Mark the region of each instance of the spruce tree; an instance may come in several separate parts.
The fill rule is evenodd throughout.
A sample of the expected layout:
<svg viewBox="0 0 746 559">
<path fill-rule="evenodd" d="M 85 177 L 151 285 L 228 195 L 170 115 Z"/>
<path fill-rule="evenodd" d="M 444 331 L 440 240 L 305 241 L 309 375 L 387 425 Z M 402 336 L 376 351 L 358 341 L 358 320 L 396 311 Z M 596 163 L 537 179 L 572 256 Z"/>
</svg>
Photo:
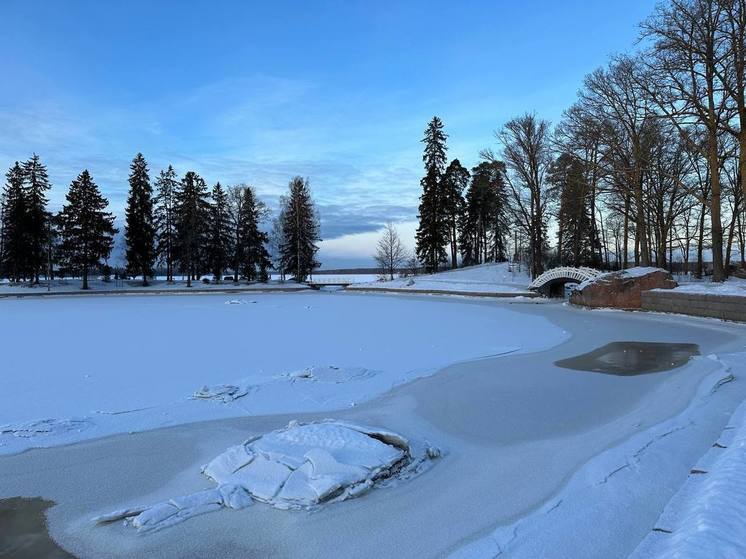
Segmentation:
<svg viewBox="0 0 746 559">
<path fill-rule="evenodd" d="M 207 199 L 207 187 L 205 182 L 196 172 L 188 171 L 182 179 L 180 189 L 176 192 L 174 211 L 176 236 L 175 255 L 183 272 L 187 274 L 187 287 L 191 287 L 192 278 L 196 276 L 205 254 L 205 247 L 209 229 L 209 203 Z"/>
<path fill-rule="evenodd" d="M 210 270 L 213 274 L 217 282 L 221 282 L 223 273 L 228 265 L 230 257 L 233 252 L 233 239 L 231 233 L 231 219 L 227 194 L 218 181 L 213 188 L 211 194 L 212 202 L 209 209 L 209 221 L 208 244 L 207 252 Z"/>
<path fill-rule="evenodd" d="M 463 211 L 464 202 L 464 198 L 463 194 L 468 184 L 470 175 L 468 170 L 461 165 L 458 159 L 454 159 L 448 166 L 443 174 L 441 191 L 443 198 L 443 212 L 447 223 L 448 231 L 448 238 L 450 245 L 451 268 L 456 268 L 458 264 L 458 228 L 459 218 Z"/>
<path fill-rule="evenodd" d="M 100 265 L 102 259 L 107 259 L 113 246 L 113 237 L 117 232 L 113 225 L 114 215 L 105 211 L 109 202 L 103 197 L 86 169 L 72 182 L 66 197 L 66 203 L 59 215 L 60 232 L 62 237 L 61 252 L 63 266 L 71 272 L 82 275 L 83 281 L 82 289 L 89 289 L 88 278 L 91 269 Z"/>
<path fill-rule="evenodd" d="M 166 264 L 167 280 L 170 283 L 174 281 L 174 263 L 175 257 L 174 248 L 176 243 L 175 210 L 176 198 L 179 187 L 179 183 L 173 168 L 170 164 L 167 170 L 161 171 L 156 181 L 157 195 L 155 199 L 154 220 L 157 242 L 156 251 L 159 261 Z"/>
<path fill-rule="evenodd" d="M 126 223 L 125 234 L 127 267 L 128 271 L 134 275 L 143 274 L 143 286 L 148 285 L 147 278 L 152 275 L 155 258 L 155 229 L 153 211 L 153 190 L 150 182 L 147 164 L 142 154 L 138 153 L 134 158 L 130 166 L 129 187 L 129 194 L 125 211 Z"/>
<path fill-rule="evenodd" d="M 471 179 L 465 197 L 463 209 L 459 223 L 460 230 L 459 239 L 463 265 L 467 266 L 489 261 L 502 261 L 506 259 L 506 239 L 508 225 L 504 171 L 504 165 L 498 162 L 486 162 L 481 163 L 472 169 Z"/>
<path fill-rule="evenodd" d="M 282 225 L 283 237 L 280 248 L 282 259 L 282 268 L 293 275 L 296 282 L 303 282 L 320 264 L 315 257 L 320 239 L 318 217 L 311 196 L 307 181 L 300 177 L 295 177 L 290 181 L 289 192 L 283 212 L 283 221 Z"/>
<path fill-rule="evenodd" d="M 239 262 L 241 275 L 249 281 L 257 281 L 266 282 L 268 278 L 268 270 L 271 265 L 269 253 L 267 249 L 268 235 L 258 227 L 266 212 L 264 205 L 258 200 L 253 189 L 247 186 L 243 190 L 242 213 L 239 220 L 239 241 L 241 258 Z"/>
<path fill-rule="evenodd" d="M 437 272 L 440 264 L 447 262 L 447 254 L 445 248 L 449 240 L 449 227 L 444 208 L 445 204 L 444 197 L 441 191 L 441 180 L 446 166 L 446 142 L 447 136 L 443 130 L 443 122 L 435 115 L 428 125 L 422 142 L 426 144 L 423 155 L 426 173 L 421 182 L 423 190 L 420 200 L 418 220 L 419 224 L 416 236 L 416 251 L 419 259 L 428 272 Z"/>
<path fill-rule="evenodd" d="M 26 220 L 24 227 L 28 240 L 28 253 L 26 259 L 34 283 L 38 283 L 41 270 L 45 269 L 48 261 L 48 245 L 50 230 L 50 214 L 47 209 L 48 200 L 46 194 L 51 186 L 49 181 L 46 167 L 42 164 L 38 155 L 33 154 L 31 158 L 23 164 L 24 186 L 26 202 Z"/>
<path fill-rule="evenodd" d="M 26 194 L 24 188 L 24 176 L 23 169 L 17 161 L 9 170 L 6 175 L 6 184 L 3 191 L 3 198 L 2 257 L 0 261 L 0 272 L 12 281 L 18 281 L 25 278 L 30 269 L 28 261 L 29 249 L 29 239 L 26 228 L 28 214 Z"/>
</svg>

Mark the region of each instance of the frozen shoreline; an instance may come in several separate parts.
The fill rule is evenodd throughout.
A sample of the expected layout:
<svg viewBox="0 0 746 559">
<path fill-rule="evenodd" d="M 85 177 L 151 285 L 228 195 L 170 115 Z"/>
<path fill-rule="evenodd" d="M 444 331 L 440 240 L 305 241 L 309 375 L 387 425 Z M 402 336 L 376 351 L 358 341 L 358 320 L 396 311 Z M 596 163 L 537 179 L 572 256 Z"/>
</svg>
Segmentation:
<svg viewBox="0 0 746 559">
<path fill-rule="evenodd" d="M 627 378 L 568 372 L 558 374 L 552 361 L 582 352 L 604 340 L 649 338 L 661 341 L 699 341 L 704 352 L 730 349 L 739 344 L 736 328 L 711 321 L 707 324 L 684 322 L 677 318 L 610 313 L 589 313 L 555 305 L 521 307 L 520 313 L 542 315 L 570 331 L 573 337 L 559 347 L 537 353 L 506 356 L 450 366 L 435 375 L 406 384 L 370 402 L 340 412 L 227 419 L 105 439 L 0 458 L 8 483 L 1 491 L 19 494 L 35 491 L 60 503 L 50 511 L 51 532 L 66 548 L 87 557 L 114 549 L 122 556 L 156 551 L 163 557 L 197 557 L 209 553 L 240 557 L 253 554 L 323 556 L 332 546 L 343 554 L 365 555 L 435 556 L 458 550 L 468 542 L 535 511 L 557 495 L 573 472 L 590 460 L 686 409 L 702 380 L 718 366 L 705 356 L 674 372 Z M 144 538 L 135 538 L 116 525 L 100 530 L 91 529 L 90 517 L 129 503 L 153 502 L 205 488 L 196 471 L 199 464 L 248 436 L 281 427 L 291 419 L 310 420 L 330 417 L 379 425 L 444 448 L 445 455 L 430 472 L 399 486 L 374 491 L 360 499 L 339 503 L 312 514 L 274 511 L 258 504 L 246 511 L 220 511 Z M 625 557 L 643 537 L 677 486 L 670 479 L 662 490 L 641 487 L 654 495 L 649 502 L 637 502 L 635 515 L 606 508 L 609 557 Z M 722 429 L 726 411 L 744 397 L 740 383 L 729 383 L 713 395 L 712 421 L 694 431 L 694 441 L 666 472 L 681 478 Z M 570 528 L 589 520 L 561 505 L 554 513 L 564 515 L 565 528 L 552 534 L 566 546 Z M 56 472 L 45 471 L 44 463 L 59 464 Z M 580 399 L 573 394 L 581 389 L 588 392 Z M 681 327 L 674 334 L 669 327 L 675 323 Z M 537 541 L 551 542 L 550 533 Z M 80 484 L 90 488 L 81 495 Z M 650 456 L 661 457 L 653 448 Z"/>
</svg>

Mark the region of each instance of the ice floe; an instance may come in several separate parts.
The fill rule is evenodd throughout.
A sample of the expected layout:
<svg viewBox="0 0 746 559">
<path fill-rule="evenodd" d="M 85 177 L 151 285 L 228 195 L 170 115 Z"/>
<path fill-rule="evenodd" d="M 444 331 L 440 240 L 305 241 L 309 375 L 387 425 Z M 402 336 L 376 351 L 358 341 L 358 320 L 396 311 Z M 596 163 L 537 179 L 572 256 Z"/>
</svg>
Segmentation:
<svg viewBox="0 0 746 559">
<path fill-rule="evenodd" d="M 371 489 L 377 482 L 418 471 L 425 460 L 440 457 L 440 450 L 431 447 L 423 449 L 422 456 L 414 457 L 408 440 L 397 433 L 342 421 L 325 420 L 311 423 L 290 422 L 287 427 L 250 439 L 243 443 L 229 448 L 202 468 L 203 474 L 217 483 L 217 487 L 147 506 L 126 508 L 93 518 L 95 523 L 106 523 L 124 519 L 141 533 L 166 528 L 194 516 L 226 507 L 241 510 L 256 500 L 279 509 L 303 509 L 359 496 Z"/>
</svg>

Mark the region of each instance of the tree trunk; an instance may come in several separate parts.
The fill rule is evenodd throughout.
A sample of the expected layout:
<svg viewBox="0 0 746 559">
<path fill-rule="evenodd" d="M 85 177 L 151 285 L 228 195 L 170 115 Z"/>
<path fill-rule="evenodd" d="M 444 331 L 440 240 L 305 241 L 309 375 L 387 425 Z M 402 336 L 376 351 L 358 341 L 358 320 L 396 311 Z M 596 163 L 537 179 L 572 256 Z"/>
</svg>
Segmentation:
<svg viewBox="0 0 746 559">
<path fill-rule="evenodd" d="M 725 277 L 723 265 L 723 238 L 721 216 L 720 166 L 719 162 L 717 140 L 717 130 L 711 129 L 708 135 L 708 156 L 710 168 L 711 194 L 711 229 L 713 273 L 713 281 L 718 282 L 724 281 Z"/>
</svg>

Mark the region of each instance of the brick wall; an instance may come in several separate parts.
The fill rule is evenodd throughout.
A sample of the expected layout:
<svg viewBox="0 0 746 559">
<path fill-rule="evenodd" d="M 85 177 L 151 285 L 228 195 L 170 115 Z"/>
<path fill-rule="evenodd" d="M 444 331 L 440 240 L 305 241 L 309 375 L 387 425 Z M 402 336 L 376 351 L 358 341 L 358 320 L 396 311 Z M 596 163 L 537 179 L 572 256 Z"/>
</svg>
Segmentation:
<svg viewBox="0 0 746 559">
<path fill-rule="evenodd" d="M 746 322 L 746 297 L 740 296 L 705 294 L 678 292 L 674 290 L 663 290 L 659 291 L 647 291 L 642 293 L 642 310 L 683 314 L 693 316 L 717 318 L 732 321 Z"/>
</svg>

